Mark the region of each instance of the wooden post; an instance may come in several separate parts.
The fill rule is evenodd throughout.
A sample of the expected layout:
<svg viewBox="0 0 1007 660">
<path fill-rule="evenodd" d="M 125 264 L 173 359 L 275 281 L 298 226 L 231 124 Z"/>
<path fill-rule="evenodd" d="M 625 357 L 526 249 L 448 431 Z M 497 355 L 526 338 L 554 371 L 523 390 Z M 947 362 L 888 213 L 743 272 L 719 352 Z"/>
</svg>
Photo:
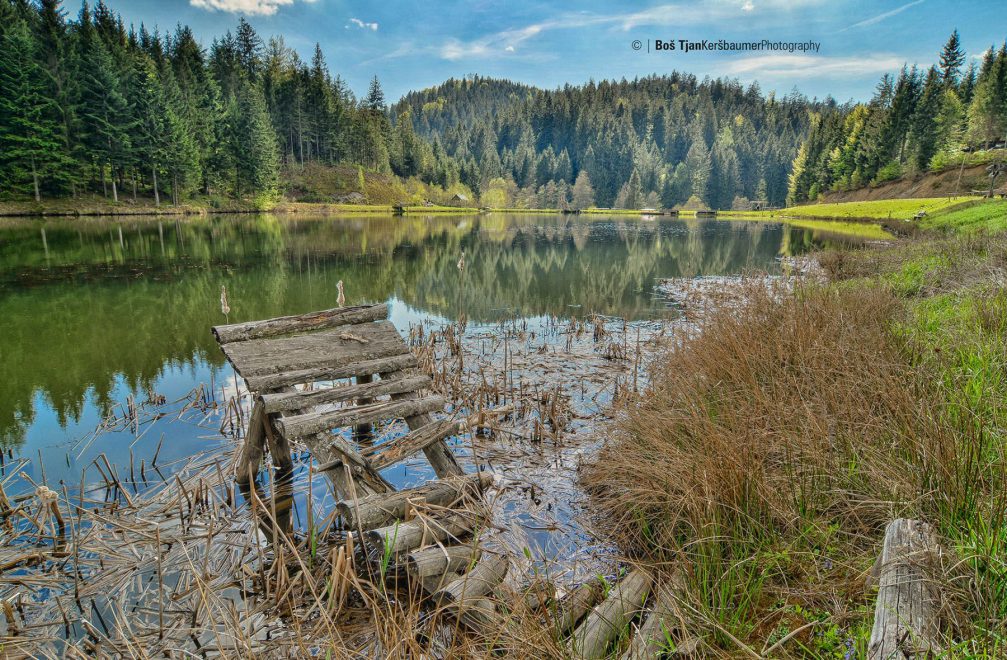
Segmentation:
<svg viewBox="0 0 1007 660">
<path fill-rule="evenodd" d="M 293 503 L 293 463 L 290 446 L 285 436 L 277 431 L 273 425 L 273 416 L 267 414 L 264 425 L 267 442 L 275 470 L 273 481 L 273 500 L 275 507 L 273 514 L 275 518 L 278 530 L 282 533 L 288 533 L 291 529 L 291 511 Z"/>
<path fill-rule="evenodd" d="M 249 420 L 249 425 L 243 446 L 235 462 L 235 477 L 243 493 L 250 487 L 250 483 L 255 479 L 264 456 L 266 441 L 263 406 L 257 401 L 253 406 Z"/>
<path fill-rule="evenodd" d="M 936 546 L 930 526 L 920 521 L 901 518 L 893 521 L 886 528 L 882 551 L 872 573 L 879 585 L 874 621 L 868 649 L 868 660 L 888 660 L 894 658 L 929 657 L 940 652 L 937 640 L 939 630 L 936 616 L 934 587 L 927 574 L 927 567 L 931 565 Z"/>
<path fill-rule="evenodd" d="M 370 423 L 362 423 L 355 427 L 353 433 L 354 440 L 358 442 L 372 439 L 373 433 L 373 425 Z M 356 385 L 362 385 L 373 382 L 373 375 L 361 375 L 356 377 Z M 361 398 L 356 400 L 356 406 L 364 406 L 373 402 L 373 398 Z"/>
</svg>

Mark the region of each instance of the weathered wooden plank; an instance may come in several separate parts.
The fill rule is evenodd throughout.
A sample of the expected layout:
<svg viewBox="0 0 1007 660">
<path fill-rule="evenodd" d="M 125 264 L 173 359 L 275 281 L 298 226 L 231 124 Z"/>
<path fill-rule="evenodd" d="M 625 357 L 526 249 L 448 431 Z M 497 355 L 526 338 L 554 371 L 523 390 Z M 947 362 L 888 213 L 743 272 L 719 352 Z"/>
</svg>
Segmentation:
<svg viewBox="0 0 1007 660">
<path fill-rule="evenodd" d="M 651 585 L 651 578 L 644 572 L 637 568 L 624 577 L 610 592 L 607 598 L 592 610 L 576 630 L 571 641 L 574 653 L 579 657 L 588 659 L 605 658 L 610 642 L 623 631 L 639 610 L 643 607 Z"/>
<path fill-rule="evenodd" d="M 393 555 L 410 551 L 431 543 L 444 541 L 452 538 L 457 539 L 470 534 L 481 524 L 483 517 L 472 512 L 451 512 L 434 519 L 428 517 L 395 524 L 365 532 L 365 536 L 372 545 L 381 552 L 389 552 Z"/>
<path fill-rule="evenodd" d="M 240 375 L 246 378 L 329 366 L 333 367 L 409 353 L 409 349 L 391 322 L 381 321 L 341 327 L 297 336 L 253 340 L 224 344 L 222 349 Z"/>
<path fill-rule="evenodd" d="M 484 597 L 503 581 L 509 567 L 509 558 L 505 555 L 484 555 L 473 568 L 444 587 L 433 595 L 436 601 L 446 604 L 457 604 Z"/>
<path fill-rule="evenodd" d="M 372 360 L 356 361 L 343 364 L 335 364 L 257 376 L 245 376 L 249 389 L 254 392 L 273 390 L 286 386 L 321 381 L 325 381 L 416 367 L 417 363 L 415 356 L 409 352 L 400 355 Z"/>
<path fill-rule="evenodd" d="M 385 395 L 411 392 L 430 386 L 430 378 L 425 375 L 417 375 L 394 381 L 380 381 L 308 391 L 285 392 L 260 395 L 260 399 L 267 413 L 287 412 L 303 409 L 308 409 L 319 405 L 343 402 L 361 398 L 371 398 Z"/>
<path fill-rule="evenodd" d="M 338 502 L 336 506 L 337 513 L 342 516 L 348 529 L 370 529 L 388 524 L 395 519 L 403 519 L 411 502 L 423 502 L 429 505 L 440 507 L 448 507 L 466 496 L 477 496 L 492 483 L 492 475 L 486 471 L 473 474 L 431 482 L 415 488 L 395 492 L 389 495 L 379 495 Z"/>
<path fill-rule="evenodd" d="M 381 402 L 366 406 L 356 406 L 321 412 L 313 412 L 284 418 L 278 422 L 281 432 L 290 440 L 300 439 L 326 430 L 345 427 L 392 418 L 406 418 L 442 409 L 446 404 L 445 398 L 438 396 L 431 396 L 421 398 L 398 401 Z"/>
<path fill-rule="evenodd" d="M 407 574 L 412 578 L 417 579 L 426 578 L 447 573 L 459 573 L 471 566 L 479 559 L 481 552 L 478 547 L 466 545 L 459 545 L 446 547 L 434 546 L 411 552 L 405 558 L 404 563 Z"/>
<path fill-rule="evenodd" d="M 280 336 L 295 333 L 369 322 L 387 319 L 388 309 L 386 304 L 337 308 L 290 316 L 218 326 L 211 328 L 217 340 L 221 344 Z"/>
<path fill-rule="evenodd" d="M 920 521 L 900 518 L 891 522 L 886 528 L 882 551 L 875 569 L 879 587 L 874 620 L 868 648 L 869 660 L 887 660 L 891 658 L 929 657 L 940 653 L 938 641 L 939 628 L 935 611 L 936 596 L 933 585 L 927 574 L 937 546 L 930 526 Z"/>
</svg>

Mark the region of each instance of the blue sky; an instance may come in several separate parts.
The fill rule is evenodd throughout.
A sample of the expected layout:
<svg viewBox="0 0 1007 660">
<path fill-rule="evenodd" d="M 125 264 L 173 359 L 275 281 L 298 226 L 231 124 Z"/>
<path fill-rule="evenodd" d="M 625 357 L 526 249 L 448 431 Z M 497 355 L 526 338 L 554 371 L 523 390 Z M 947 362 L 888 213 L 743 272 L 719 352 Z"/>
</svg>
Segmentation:
<svg viewBox="0 0 1007 660">
<path fill-rule="evenodd" d="M 506 78 L 548 88 L 606 78 L 632 77 L 678 70 L 704 75 L 736 77 L 746 84 L 757 79 L 764 90 L 785 94 L 795 87 L 810 97 L 831 94 L 841 101 L 867 99 L 883 71 L 897 71 L 904 62 L 930 65 L 953 28 L 958 27 L 968 54 L 977 58 L 992 43 L 1000 44 L 1007 36 L 1007 17 L 1002 0 L 951 3 L 934 0 L 718 0 L 699 2 L 545 2 L 538 0 L 489 0 L 426 2 L 335 0 L 106 0 L 127 22 L 172 30 L 178 21 L 190 25 L 206 47 L 244 15 L 263 37 L 282 34 L 289 45 L 309 58 L 315 42 L 320 42 L 332 72 L 341 74 L 358 95 L 364 93 L 370 76 L 378 74 L 390 101 L 407 92 L 471 73 Z M 656 39 L 814 41 L 821 43 L 819 53 L 738 52 L 646 52 Z M 66 7 L 75 14 L 78 6 L 71 0 Z M 639 52 L 631 47 L 636 39 L 644 46 Z"/>
</svg>

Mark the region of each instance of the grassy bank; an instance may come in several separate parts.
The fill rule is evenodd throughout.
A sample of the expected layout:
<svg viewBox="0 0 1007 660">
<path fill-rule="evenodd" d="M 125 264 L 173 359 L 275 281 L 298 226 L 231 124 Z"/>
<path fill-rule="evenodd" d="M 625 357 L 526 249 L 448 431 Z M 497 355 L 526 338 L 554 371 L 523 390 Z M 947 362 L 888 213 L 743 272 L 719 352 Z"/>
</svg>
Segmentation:
<svg viewBox="0 0 1007 660">
<path fill-rule="evenodd" d="M 744 212 L 732 211 L 721 212 L 724 216 L 741 215 L 763 217 L 827 218 L 842 219 L 899 220 L 912 220 L 918 212 L 924 211 L 929 215 L 961 205 L 974 202 L 981 199 L 977 197 L 960 196 L 953 197 L 892 199 L 821 204 L 812 204 L 767 211 Z"/>
<path fill-rule="evenodd" d="M 882 246 L 821 254 L 828 281 L 777 295 L 754 289 L 746 309 L 713 314 L 698 335 L 678 341 L 656 365 L 652 390 L 618 420 L 614 436 L 583 475 L 602 524 L 630 557 L 683 571 L 689 624 L 714 654 L 759 654 L 772 647 L 775 657 L 865 657 L 873 610 L 873 592 L 864 579 L 877 556 L 885 524 L 897 515 L 924 519 L 938 531 L 947 554 L 933 577 L 940 584 L 943 643 L 951 656 L 1003 657 L 1007 624 L 1007 464 L 1004 430 L 1007 426 L 1007 301 L 999 280 L 1007 254 L 1003 203 L 990 202 L 933 213 L 926 223 L 935 231 Z"/>
</svg>

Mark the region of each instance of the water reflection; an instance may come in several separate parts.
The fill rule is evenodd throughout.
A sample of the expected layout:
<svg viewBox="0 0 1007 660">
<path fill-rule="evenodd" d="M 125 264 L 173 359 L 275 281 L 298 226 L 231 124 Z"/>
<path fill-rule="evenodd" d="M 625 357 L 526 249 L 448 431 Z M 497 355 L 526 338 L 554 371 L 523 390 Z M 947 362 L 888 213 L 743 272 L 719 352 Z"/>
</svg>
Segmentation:
<svg viewBox="0 0 1007 660">
<path fill-rule="evenodd" d="M 801 252 L 822 241 L 813 231 L 771 223 L 622 219 L 584 220 L 558 216 L 497 215 L 447 218 L 399 217 L 301 219 L 221 216 L 184 220 L 17 222 L 0 225 L 0 440 L 10 446 L 30 435 L 46 446 L 62 441 L 71 426 L 92 425 L 128 392 L 184 392 L 222 366 L 223 360 L 207 329 L 224 321 L 219 304 L 220 285 L 227 285 L 233 322 L 334 306 L 337 280 L 344 280 L 348 304 L 397 300 L 415 312 L 453 319 L 463 313 L 473 322 L 491 322 L 507 316 L 577 315 L 595 312 L 635 319 L 658 313 L 651 291 L 655 278 L 739 272 L 749 268 L 774 268 L 777 255 Z M 464 250 L 466 267 L 460 272 L 456 263 Z"/>
</svg>

